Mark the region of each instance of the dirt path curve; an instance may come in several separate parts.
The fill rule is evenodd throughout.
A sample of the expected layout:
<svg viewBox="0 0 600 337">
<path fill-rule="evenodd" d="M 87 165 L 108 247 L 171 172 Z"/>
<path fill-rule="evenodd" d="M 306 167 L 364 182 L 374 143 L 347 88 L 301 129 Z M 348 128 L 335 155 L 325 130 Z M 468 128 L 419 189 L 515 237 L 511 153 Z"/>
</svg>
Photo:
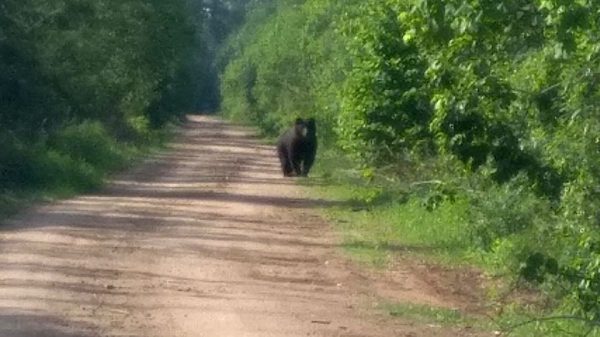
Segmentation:
<svg viewBox="0 0 600 337">
<path fill-rule="evenodd" d="M 336 255 L 335 238 L 327 227 L 314 213 L 314 208 L 328 206 L 328 201 L 303 198 L 294 182 L 281 177 L 272 147 L 260 145 L 248 130 L 208 117 L 192 116 L 168 151 L 152 157 L 136 169 L 120 176 L 101 192 L 36 208 L 3 223 L 0 227 L 0 337 L 77 337 L 100 336 L 172 337 L 187 336 L 202 337 L 387 336 L 466 335 L 392 322 L 364 312 L 369 303 L 369 283 Z"/>
</svg>

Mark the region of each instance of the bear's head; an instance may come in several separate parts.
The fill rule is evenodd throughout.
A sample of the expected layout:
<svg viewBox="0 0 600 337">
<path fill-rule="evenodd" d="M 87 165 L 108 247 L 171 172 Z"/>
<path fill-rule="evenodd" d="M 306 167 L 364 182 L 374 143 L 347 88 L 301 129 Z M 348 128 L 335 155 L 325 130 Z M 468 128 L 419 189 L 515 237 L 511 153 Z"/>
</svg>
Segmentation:
<svg viewBox="0 0 600 337">
<path fill-rule="evenodd" d="M 311 119 L 304 120 L 300 118 L 296 118 L 294 125 L 294 130 L 295 134 L 299 137 L 306 138 L 316 138 L 316 123 L 314 118 L 309 118 Z"/>
<path fill-rule="evenodd" d="M 300 118 L 298 118 L 295 120 L 294 127 L 294 131 L 297 137 L 304 137 L 307 131 L 307 129 L 304 120 Z"/>
</svg>

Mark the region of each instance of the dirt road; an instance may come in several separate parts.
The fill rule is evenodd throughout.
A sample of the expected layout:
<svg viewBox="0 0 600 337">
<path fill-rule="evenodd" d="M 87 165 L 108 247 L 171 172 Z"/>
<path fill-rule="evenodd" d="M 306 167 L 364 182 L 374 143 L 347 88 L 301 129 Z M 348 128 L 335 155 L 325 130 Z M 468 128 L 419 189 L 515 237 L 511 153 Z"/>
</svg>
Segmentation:
<svg viewBox="0 0 600 337">
<path fill-rule="evenodd" d="M 326 224 L 316 215 L 315 208 L 326 207 L 332 202 L 302 197 L 293 180 L 281 178 L 273 147 L 261 145 L 248 130 L 207 117 L 192 116 L 170 148 L 116 179 L 101 192 L 35 208 L 2 223 L 0 227 L 0 337 L 71 337 L 106 336 L 167 337 L 192 336 L 196 337 L 395 336 L 468 336 L 468 333 L 389 320 L 369 309 L 375 302 L 369 281 L 339 256 L 336 239 Z"/>
</svg>

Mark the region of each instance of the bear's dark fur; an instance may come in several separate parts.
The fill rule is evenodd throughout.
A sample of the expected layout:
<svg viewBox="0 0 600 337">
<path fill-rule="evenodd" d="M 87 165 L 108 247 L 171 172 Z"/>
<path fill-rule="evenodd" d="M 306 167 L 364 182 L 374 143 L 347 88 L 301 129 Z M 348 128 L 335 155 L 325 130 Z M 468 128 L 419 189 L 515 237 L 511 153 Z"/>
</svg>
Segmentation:
<svg viewBox="0 0 600 337">
<path fill-rule="evenodd" d="M 285 132 L 279 139 L 277 146 L 278 157 L 279 157 L 283 174 L 286 178 L 293 175 L 302 176 L 307 176 L 314 162 L 317 148 L 316 129 L 316 124 L 313 118 L 306 120 L 298 118 L 295 122 L 294 126 Z"/>
</svg>

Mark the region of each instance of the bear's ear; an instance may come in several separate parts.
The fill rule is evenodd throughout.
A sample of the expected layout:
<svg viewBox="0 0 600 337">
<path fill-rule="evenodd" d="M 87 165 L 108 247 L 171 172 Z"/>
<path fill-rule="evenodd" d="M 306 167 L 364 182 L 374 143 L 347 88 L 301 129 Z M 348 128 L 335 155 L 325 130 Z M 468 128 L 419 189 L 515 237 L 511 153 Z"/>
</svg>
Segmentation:
<svg viewBox="0 0 600 337">
<path fill-rule="evenodd" d="M 293 124 L 297 125 L 305 123 L 304 122 L 302 118 L 296 118 L 295 123 Z"/>
<path fill-rule="evenodd" d="M 316 122 L 314 118 L 309 118 L 307 121 L 307 126 L 311 129 L 313 130 L 316 129 Z"/>
</svg>

